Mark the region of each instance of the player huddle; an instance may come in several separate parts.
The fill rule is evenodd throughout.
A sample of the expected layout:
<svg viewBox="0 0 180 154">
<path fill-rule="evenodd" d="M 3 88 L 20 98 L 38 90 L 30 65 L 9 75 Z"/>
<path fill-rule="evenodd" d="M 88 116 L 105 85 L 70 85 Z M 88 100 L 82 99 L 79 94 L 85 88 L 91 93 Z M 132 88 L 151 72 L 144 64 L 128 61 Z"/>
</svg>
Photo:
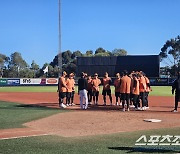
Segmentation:
<svg viewBox="0 0 180 154">
<path fill-rule="evenodd" d="M 78 81 L 78 93 L 80 96 L 80 105 L 81 109 L 87 109 L 88 105 L 95 104 L 93 105 L 98 105 L 98 101 L 100 89 L 100 85 L 104 86 L 102 92 L 104 104 L 105 106 L 107 102 L 106 100 L 106 96 L 108 96 L 110 101 L 110 105 L 113 105 L 113 101 L 111 93 L 111 85 L 114 85 L 115 89 L 115 98 L 116 102 L 115 105 L 122 105 L 122 111 L 128 111 L 130 110 L 130 106 L 134 107 L 135 110 L 146 110 L 148 107 L 148 95 L 151 90 L 149 79 L 146 77 L 145 73 L 141 72 L 131 72 L 129 75 L 126 70 L 121 73 L 122 74 L 118 73 L 116 74 L 116 78 L 112 84 L 112 79 L 109 77 L 107 72 L 105 72 L 104 77 L 100 80 L 97 73 L 95 73 L 93 77 L 91 76 L 87 76 L 87 74 L 82 72 L 81 77 Z M 72 76 L 71 78 L 72 72 L 68 79 L 65 79 L 65 78 L 67 74 L 64 71 L 63 73 L 59 80 L 59 102 L 61 107 L 63 107 L 63 108 L 72 104 L 74 94 L 70 94 L 74 90 L 74 86 L 75 82 Z M 63 100 L 66 96 L 66 106 L 63 102 Z M 61 89 L 64 87 L 64 90 Z M 71 90 L 69 89 L 72 88 Z"/>
</svg>

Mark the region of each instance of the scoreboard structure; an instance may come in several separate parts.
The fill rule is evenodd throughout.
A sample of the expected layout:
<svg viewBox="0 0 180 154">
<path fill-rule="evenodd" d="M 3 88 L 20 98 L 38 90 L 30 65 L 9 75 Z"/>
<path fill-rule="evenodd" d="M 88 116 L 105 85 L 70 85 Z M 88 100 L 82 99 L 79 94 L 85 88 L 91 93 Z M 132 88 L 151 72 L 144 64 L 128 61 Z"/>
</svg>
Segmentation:
<svg viewBox="0 0 180 154">
<path fill-rule="evenodd" d="M 116 73 L 120 73 L 124 71 L 122 70 L 127 70 L 128 72 L 137 71 L 141 71 L 145 72 L 148 77 L 159 77 L 160 64 L 160 60 L 159 55 L 135 55 L 131 56 L 119 56 L 99 57 L 77 57 L 77 76 L 80 76 L 81 72 L 85 72 L 89 75 L 94 75 L 94 73 L 98 73 L 100 77 L 104 76 L 104 72 L 108 72 L 109 76 L 114 77 Z"/>
</svg>

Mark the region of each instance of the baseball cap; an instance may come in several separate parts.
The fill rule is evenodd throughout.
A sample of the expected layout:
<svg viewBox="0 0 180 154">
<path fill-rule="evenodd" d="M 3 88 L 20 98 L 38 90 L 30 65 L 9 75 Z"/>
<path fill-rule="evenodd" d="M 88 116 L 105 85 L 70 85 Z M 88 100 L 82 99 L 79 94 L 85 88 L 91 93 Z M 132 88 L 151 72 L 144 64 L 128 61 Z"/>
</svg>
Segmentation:
<svg viewBox="0 0 180 154">
<path fill-rule="evenodd" d="M 98 76 L 97 72 L 96 74 L 95 72 L 94 76 Z"/>
</svg>

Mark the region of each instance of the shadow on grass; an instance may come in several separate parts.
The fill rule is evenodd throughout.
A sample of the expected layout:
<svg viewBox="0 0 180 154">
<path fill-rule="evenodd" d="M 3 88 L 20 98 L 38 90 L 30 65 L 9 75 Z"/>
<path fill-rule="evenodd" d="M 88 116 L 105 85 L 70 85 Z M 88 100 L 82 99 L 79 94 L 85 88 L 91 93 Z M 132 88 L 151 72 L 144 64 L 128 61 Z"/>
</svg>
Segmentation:
<svg viewBox="0 0 180 154">
<path fill-rule="evenodd" d="M 143 152 L 141 153 L 179 153 L 180 151 L 180 149 L 172 149 L 168 148 L 170 149 L 164 148 L 150 148 L 146 147 L 148 148 L 144 147 L 108 147 L 108 149 L 113 150 L 125 151 L 123 152 L 128 151 L 125 153 Z"/>
<path fill-rule="evenodd" d="M 52 108 L 47 106 L 36 104 L 19 104 L 14 106 L 18 108 L 22 108 L 27 109 L 25 108 L 30 109 L 35 109 L 38 110 L 36 109 L 45 110 L 60 110 L 57 108 Z"/>
</svg>

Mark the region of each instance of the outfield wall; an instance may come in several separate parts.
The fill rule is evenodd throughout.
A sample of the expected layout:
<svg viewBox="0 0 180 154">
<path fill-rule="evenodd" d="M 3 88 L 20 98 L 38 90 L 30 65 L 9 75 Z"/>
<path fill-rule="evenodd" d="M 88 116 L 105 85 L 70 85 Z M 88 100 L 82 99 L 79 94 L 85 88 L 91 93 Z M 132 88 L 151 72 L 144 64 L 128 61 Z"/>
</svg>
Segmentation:
<svg viewBox="0 0 180 154">
<path fill-rule="evenodd" d="M 108 72 L 109 76 L 115 76 L 116 73 L 120 73 L 127 69 L 128 72 L 137 71 L 141 71 L 145 72 L 148 77 L 159 77 L 160 64 L 159 55 L 131 55 L 126 56 L 117 56 L 97 57 L 77 57 L 77 71 L 76 76 L 79 76 L 80 78 L 81 72 L 85 72 L 88 74 L 92 75 L 96 73 L 98 73 L 99 77 L 103 77 L 105 72 Z"/>
<path fill-rule="evenodd" d="M 7 86 L 57 86 L 58 82 L 58 78 L 0 78 L 0 87 Z M 150 84 L 153 86 L 168 86 L 172 85 L 173 81 L 174 83 L 175 78 L 149 78 L 150 80 Z M 75 82 L 77 85 L 78 78 L 77 79 L 76 77 Z M 113 82 L 115 78 L 112 78 L 112 80 Z"/>
</svg>

